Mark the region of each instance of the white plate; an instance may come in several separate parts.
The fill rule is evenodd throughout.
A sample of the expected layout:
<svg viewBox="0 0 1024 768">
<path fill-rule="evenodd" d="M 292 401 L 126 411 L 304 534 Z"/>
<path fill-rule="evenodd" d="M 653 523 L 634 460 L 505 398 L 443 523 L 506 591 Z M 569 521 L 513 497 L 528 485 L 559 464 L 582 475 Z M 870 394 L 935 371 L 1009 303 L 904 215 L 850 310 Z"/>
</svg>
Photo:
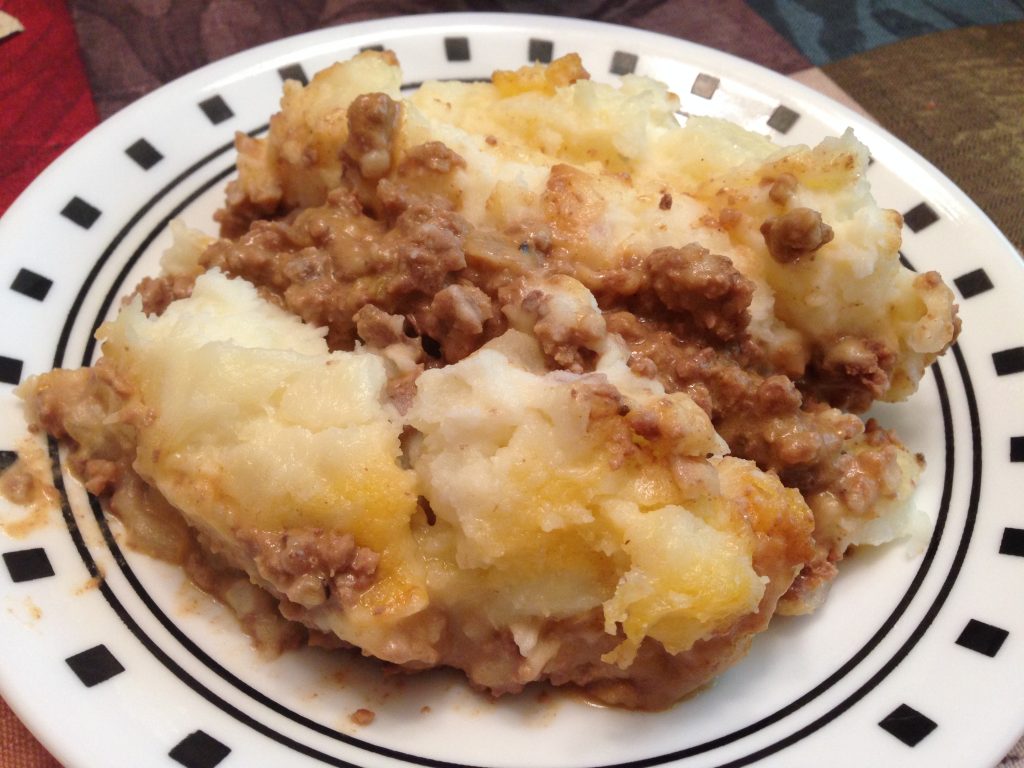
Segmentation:
<svg viewBox="0 0 1024 768">
<path fill-rule="evenodd" d="M 975 206 L 933 167 L 885 132 L 820 95 L 752 64 L 669 37 L 583 21 L 531 16 L 437 15 L 378 21 L 320 31 L 258 48 L 206 67 L 155 92 L 103 123 L 42 174 L 0 221 L 0 447 L 12 451 L 24 432 L 10 383 L 58 365 L 74 368 L 92 359 L 91 331 L 116 308 L 117 297 L 155 266 L 173 216 L 212 232 L 211 215 L 232 167 L 233 131 L 260 132 L 277 105 L 283 71 L 310 73 L 365 46 L 384 45 L 397 51 L 409 80 L 488 77 L 494 68 L 516 68 L 534 57 L 577 51 L 596 78 L 631 69 L 669 82 L 688 112 L 723 115 L 784 142 L 813 142 L 853 126 L 876 160 L 867 173 L 880 203 L 908 214 L 903 253 L 916 269 L 937 269 L 957 288 L 965 329 L 959 345 L 935 366 L 909 404 L 877 411 L 930 464 L 916 500 L 937 523 L 927 551 L 911 558 L 900 545 L 858 555 L 846 562 L 827 605 L 813 617 L 776 620 L 746 659 L 709 690 L 661 714 L 641 714 L 590 707 L 569 696 L 539 696 L 536 691 L 494 702 L 468 690 L 457 675 L 441 673 L 381 683 L 372 665 L 312 650 L 260 661 L 229 617 L 185 586 L 179 571 L 122 549 L 78 485 L 65 476 L 66 504 L 50 523 L 18 539 L 0 535 L 0 689 L 20 716 L 67 768 L 126 766 L 609 766 L 981 765 L 998 763 L 1024 727 L 1024 530 L 1019 491 L 1024 471 L 1024 326 L 1018 300 L 1024 295 L 1024 273 L 1014 250 Z M 377 713 L 371 726 L 357 727 L 348 716 L 362 706 Z M 22 512 L 0 507 L 5 520 Z"/>
</svg>

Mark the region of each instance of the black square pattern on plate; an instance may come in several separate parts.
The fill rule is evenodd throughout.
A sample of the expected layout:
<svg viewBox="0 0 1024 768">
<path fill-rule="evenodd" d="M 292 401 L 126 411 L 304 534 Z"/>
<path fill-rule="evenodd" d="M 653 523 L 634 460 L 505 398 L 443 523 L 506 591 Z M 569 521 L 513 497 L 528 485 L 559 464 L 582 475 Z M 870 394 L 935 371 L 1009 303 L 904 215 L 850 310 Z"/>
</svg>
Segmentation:
<svg viewBox="0 0 1024 768">
<path fill-rule="evenodd" d="M 445 54 L 448 61 L 469 61 L 471 57 L 470 52 L 469 39 L 466 37 L 444 37 Z"/>
<path fill-rule="evenodd" d="M 163 159 L 163 155 L 144 138 L 140 138 L 125 150 L 126 154 L 138 165 L 144 170 L 149 170 Z"/>
<path fill-rule="evenodd" d="M 101 211 L 80 198 L 76 196 L 69 201 L 61 211 L 61 215 L 85 229 L 89 229 L 101 215 Z"/>
<path fill-rule="evenodd" d="M 879 722 L 879 726 L 910 747 L 916 746 L 937 727 L 936 723 L 929 718 L 905 704 L 901 705 Z"/>
<path fill-rule="evenodd" d="M 92 687 L 109 679 L 125 671 L 121 664 L 105 646 L 101 644 L 65 659 L 67 664 L 86 687 Z"/>
<path fill-rule="evenodd" d="M 1004 530 L 999 549 L 999 553 L 1013 556 L 1024 557 L 1024 529 L 1006 527 Z"/>
<path fill-rule="evenodd" d="M 4 356 L 0 356 L 0 383 L 4 383 L 14 385 L 19 385 L 23 367 L 22 361 Z"/>
<path fill-rule="evenodd" d="M 917 272 L 917 270 L 910 262 L 902 251 L 898 251 L 899 258 L 900 262 L 904 267 L 913 272 Z"/>
<path fill-rule="evenodd" d="M 1024 462 L 1024 436 L 1016 436 L 1010 438 L 1010 462 Z"/>
<path fill-rule="evenodd" d="M 967 299 L 992 289 L 994 287 L 986 272 L 982 269 L 977 269 L 957 277 L 953 281 L 963 298 Z"/>
<path fill-rule="evenodd" d="M 1009 634 L 1007 630 L 1005 630 L 971 618 L 955 642 L 959 645 L 989 657 L 994 657 L 998 652 Z"/>
<path fill-rule="evenodd" d="M 375 51 L 382 52 L 385 50 L 383 44 L 375 44 L 373 45 L 362 46 L 360 49 L 360 52 L 371 51 Z"/>
<path fill-rule="evenodd" d="M 294 63 L 277 69 L 282 80 L 294 80 L 299 82 L 304 86 L 308 84 L 308 79 L 302 65 L 298 63 Z"/>
<path fill-rule="evenodd" d="M 18 458 L 18 454 L 12 450 L 0 450 L 0 472 L 4 471 L 15 463 Z"/>
<path fill-rule="evenodd" d="M 528 48 L 528 61 L 532 62 L 551 63 L 553 56 L 553 42 L 549 40 L 530 38 Z"/>
<path fill-rule="evenodd" d="M 211 122 L 216 125 L 229 119 L 235 115 L 232 110 L 220 95 L 215 95 L 198 103 L 200 108 Z"/>
<path fill-rule="evenodd" d="M 12 290 L 39 301 L 43 301 L 48 293 L 53 284 L 51 280 L 25 268 L 21 268 L 10 286 Z"/>
<path fill-rule="evenodd" d="M 187 768 L 213 768 L 221 762 L 231 752 L 228 747 L 199 729 L 192 733 L 180 742 L 169 752 L 169 756 L 174 760 Z"/>
<path fill-rule="evenodd" d="M 996 352 L 992 355 L 997 375 L 1001 376 L 1006 375 L 1024 372 L 1024 347 L 1018 347 Z"/>
<path fill-rule="evenodd" d="M 710 100 L 720 84 L 720 79 L 704 73 L 700 73 L 696 78 L 691 88 L 691 93 L 700 97 Z"/>
<path fill-rule="evenodd" d="M 767 122 L 768 126 L 781 133 L 785 134 L 790 130 L 800 117 L 799 113 L 784 105 L 779 105 L 771 114 Z"/>
<path fill-rule="evenodd" d="M 940 219 L 938 215 L 927 203 L 920 203 L 912 208 L 903 215 L 905 225 L 913 232 L 917 233 Z"/>
<path fill-rule="evenodd" d="M 633 53 L 621 51 L 615 51 L 612 58 L 609 71 L 613 74 L 620 75 L 630 74 L 635 72 L 638 62 L 638 56 Z"/>
<path fill-rule="evenodd" d="M 44 549 L 40 548 L 28 549 L 3 553 L 3 559 L 13 582 L 17 583 L 36 580 L 53 576 L 54 571 Z"/>
</svg>

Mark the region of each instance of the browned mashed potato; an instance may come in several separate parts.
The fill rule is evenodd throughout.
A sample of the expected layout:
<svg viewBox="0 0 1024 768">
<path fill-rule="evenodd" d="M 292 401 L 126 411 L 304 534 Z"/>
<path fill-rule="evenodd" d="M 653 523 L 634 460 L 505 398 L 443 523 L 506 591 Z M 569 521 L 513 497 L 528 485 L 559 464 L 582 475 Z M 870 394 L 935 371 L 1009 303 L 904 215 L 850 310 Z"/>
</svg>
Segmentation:
<svg viewBox="0 0 1024 768">
<path fill-rule="evenodd" d="M 716 119 L 676 120 L 677 99 L 655 81 L 628 75 L 617 88 L 591 82 L 576 56 L 495 76 L 488 84 L 430 83 L 403 99 L 395 57 L 369 52 L 320 72 L 306 88 L 290 82 L 265 140 L 238 136 L 239 177 L 229 185 L 218 240 L 179 227 L 160 276 L 144 280 L 117 319 L 100 329 L 103 357 L 90 369 L 46 373 L 21 387 L 30 422 L 67 442 L 73 469 L 146 551 L 186 565 L 196 582 L 228 601 L 257 638 L 281 646 L 296 642 L 352 647 L 411 671 L 446 665 L 462 669 L 474 685 L 500 695 L 539 680 L 579 686 L 599 701 L 647 710 L 669 706 L 741 657 L 775 612 L 798 613 L 814 609 L 850 545 L 882 543 L 912 531 L 917 519 L 909 499 L 922 463 L 891 433 L 858 417 L 874 400 L 903 400 L 959 330 L 951 293 L 934 273 L 915 275 L 899 265 L 900 216 L 877 208 L 863 178 L 867 152 L 850 134 L 812 147 L 784 148 Z"/>
</svg>

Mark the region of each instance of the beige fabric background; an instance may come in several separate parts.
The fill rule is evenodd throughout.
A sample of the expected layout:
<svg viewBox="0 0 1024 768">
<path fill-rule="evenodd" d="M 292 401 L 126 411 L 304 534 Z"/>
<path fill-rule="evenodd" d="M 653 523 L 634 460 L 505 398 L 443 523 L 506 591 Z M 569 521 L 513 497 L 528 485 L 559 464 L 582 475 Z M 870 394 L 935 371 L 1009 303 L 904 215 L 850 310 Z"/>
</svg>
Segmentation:
<svg viewBox="0 0 1024 768">
<path fill-rule="evenodd" d="M 987 213 L 1019 250 L 1024 250 L 1024 21 L 991 26 L 965 28 L 918 37 L 876 49 L 824 66 L 822 70 L 881 124 L 940 168 Z"/>
</svg>

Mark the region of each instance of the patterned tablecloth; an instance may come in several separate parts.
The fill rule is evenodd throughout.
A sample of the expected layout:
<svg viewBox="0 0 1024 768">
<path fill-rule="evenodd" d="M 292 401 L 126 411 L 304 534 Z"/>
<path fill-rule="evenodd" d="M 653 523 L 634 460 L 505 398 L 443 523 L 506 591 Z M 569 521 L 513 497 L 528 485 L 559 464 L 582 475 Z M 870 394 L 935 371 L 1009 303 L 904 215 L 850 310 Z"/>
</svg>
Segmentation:
<svg viewBox="0 0 1024 768">
<path fill-rule="evenodd" d="M 1024 87 L 1024 7 L 1014 0 L 989 0 L 985 2 L 877 0 L 720 0 L 712 5 L 699 0 L 580 0 L 573 5 L 574 15 L 666 33 L 735 54 L 788 75 L 861 109 L 940 168 L 971 196 L 1019 249 L 1024 249 Z M 557 0 L 508 0 L 504 2 L 403 0 L 91 0 L 0 0 L 0 214 L 37 174 L 94 125 L 151 90 L 202 65 L 257 44 L 318 28 L 373 18 L 431 11 L 496 11 L 564 13 Z M 60 767 L 0 699 L 0 767 L 5 768 L 56 768 Z M 1024 739 L 1003 762 L 1000 768 L 1024 768 Z"/>
</svg>

